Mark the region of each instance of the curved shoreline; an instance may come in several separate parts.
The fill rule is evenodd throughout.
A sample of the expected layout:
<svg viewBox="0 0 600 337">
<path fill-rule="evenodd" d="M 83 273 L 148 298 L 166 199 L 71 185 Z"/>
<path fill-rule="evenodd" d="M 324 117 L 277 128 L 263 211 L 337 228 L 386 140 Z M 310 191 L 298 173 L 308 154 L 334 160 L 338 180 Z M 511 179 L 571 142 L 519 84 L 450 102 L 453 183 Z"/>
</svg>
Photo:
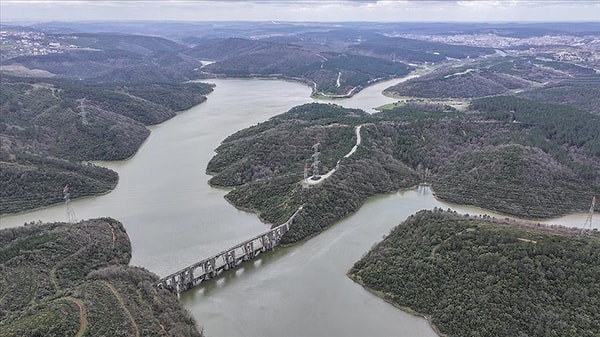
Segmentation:
<svg viewBox="0 0 600 337">
<path fill-rule="evenodd" d="M 375 296 L 383 300 L 398 309 L 404 312 L 417 317 L 425 319 L 429 325 L 436 334 L 441 337 L 449 337 L 446 334 L 442 333 L 436 325 L 432 321 L 430 316 L 416 311 L 409 307 L 402 306 L 386 298 L 384 293 L 373 289 L 367 286 L 360 280 L 350 273 L 350 269 L 346 274 L 347 277 Z"/>
<path fill-rule="evenodd" d="M 420 73 L 419 68 L 399 77 L 393 75 L 370 80 L 364 85 L 353 86 L 346 94 L 328 94 L 316 91 L 316 82 L 306 79 L 295 77 L 285 76 L 280 74 L 266 75 L 250 74 L 247 76 L 236 77 L 238 76 L 228 76 L 224 74 L 214 74 L 204 73 L 208 77 L 198 79 L 194 81 L 204 82 L 209 81 L 212 79 L 237 79 L 280 80 L 303 84 L 311 88 L 311 93 L 309 97 L 316 99 L 329 99 L 333 100 L 350 98 L 359 93 L 363 90 L 373 85 L 386 81 L 396 80 L 397 79 L 403 82 L 410 79 L 422 76 L 425 73 Z"/>
<path fill-rule="evenodd" d="M 120 177 L 118 172 L 100 163 L 107 163 L 122 162 L 130 160 L 134 157 L 149 139 L 153 129 L 172 119 L 180 114 L 193 108 L 194 107 L 206 102 L 208 99 L 207 95 L 211 93 L 215 86 L 211 85 L 212 88 L 210 92 L 201 95 L 197 103 L 190 106 L 186 104 L 187 108 L 176 111 L 172 111 L 173 115 L 153 124 L 141 124 L 146 131 L 144 136 L 137 146 L 135 143 L 131 152 L 125 157 L 112 160 L 107 160 L 97 159 L 73 161 L 60 157 L 54 157 L 59 160 L 72 163 L 76 165 L 83 166 L 90 163 L 95 166 L 108 170 L 115 173 L 117 177 L 115 183 L 105 191 L 82 196 L 78 196 L 71 198 L 71 201 L 82 200 L 93 197 L 98 197 L 106 195 L 115 190 L 120 181 Z M 4 213 L 0 213 L 0 219 L 4 216 L 16 216 L 30 212 L 34 212 L 48 208 L 54 207 L 63 203 L 62 201 L 54 203 L 45 204 L 22 209 L 15 212 Z M 54 156 L 45 155 L 49 158 Z M 177 84 L 181 82 L 173 82 Z"/>
</svg>

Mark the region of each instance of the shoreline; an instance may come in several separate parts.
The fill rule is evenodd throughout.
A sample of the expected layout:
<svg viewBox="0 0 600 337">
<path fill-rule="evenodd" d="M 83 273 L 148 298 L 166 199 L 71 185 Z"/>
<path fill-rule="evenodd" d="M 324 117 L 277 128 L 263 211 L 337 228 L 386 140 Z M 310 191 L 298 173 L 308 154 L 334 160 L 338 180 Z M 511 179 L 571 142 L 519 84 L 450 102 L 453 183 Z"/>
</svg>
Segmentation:
<svg viewBox="0 0 600 337">
<path fill-rule="evenodd" d="M 346 94 L 327 94 L 316 91 L 316 82 L 306 79 L 284 76 L 280 74 L 266 75 L 251 74 L 247 76 L 235 77 L 237 76 L 228 76 L 224 74 L 214 74 L 204 73 L 208 77 L 192 80 L 199 82 L 206 82 L 212 79 L 244 79 L 267 80 L 278 80 L 304 84 L 312 89 L 309 98 L 327 100 L 345 99 L 350 98 L 357 94 L 361 91 L 371 86 L 385 81 L 398 79 L 398 80 L 404 81 L 424 75 L 418 72 L 421 69 L 416 69 L 404 75 L 399 77 L 392 75 L 371 80 L 364 85 L 353 86 Z"/>
<path fill-rule="evenodd" d="M 543 227 L 549 230 L 558 230 L 562 232 L 561 228 L 569 230 L 582 230 L 582 228 L 563 224 L 557 224 L 545 223 L 548 221 L 572 215 L 582 215 L 586 213 L 575 212 L 564 214 L 558 217 L 552 217 L 540 219 L 517 217 L 504 214 L 491 210 L 472 205 L 454 203 L 438 197 L 430 184 L 426 183 L 421 183 L 415 185 L 384 193 L 379 193 L 369 196 L 361 203 L 357 209 L 336 220 L 336 221 L 318 232 L 310 235 L 296 242 L 281 244 L 282 247 L 291 247 L 309 240 L 319 235 L 345 219 L 355 214 L 362 208 L 364 204 L 375 198 L 418 189 L 419 187 L 424 186 L 429 187 L 435 200 L 448 204 L 452 207 L 465 207 L 472 208 L 478 212 L 486 214 L 492 221 L 510 226 L 530 227 L 532 228 Z M 257 209 L 235 205 L 232 201 L 224 197 L 228 203 L 238 210 L 245 212 L 254 214 L 260 221 L 271 228 L 276 225 L 269 222 L 262 218 Z M 222 187 L 209 184 L 213 188 L 221 190 L 232 190 L 236 187 Z M 476 217 L 479 215 L 466 212 L 460 214 L 472 217 Z M 398 219 L 400 224 L 404 219 Z M 552 229 L 552 227 L 557 227 L 557 229 Z"/>
<path fill-rule="evenodd" d="M 413 316 L 418 317 L 425 319 L 434 332 L 440 337 L 448 337 L 448 335 L 444 334 L 432 321 L 430 316 L 416 311 L 409 307 L 399 305 L 399 304 L 385 297 L 384 293 L 366 286 L 362 281 L 357 278 L 348 270 L 346 274 L 347 277 L 354 282 L 359 285 L 370 293 L 388 303 L 398 309 L 404 312 Z"/>
<path fill-rule="evenodd" d="M 55 203 L 47 205 L 21 211 L 13 213 L 0 213 L 0 219 L 3 217 L 19 216 L 31 212 L 35 212 L 54 207 L 56 207 L 61 204 L 64 204 L 64 202 L 58 202 L 60 203 Z M 76 201 L 103 196 L 111 193 L 115 189 L 117 185 L 116 185 L 107 191 L 102 193 L 84 196 L 73 199 L 70 201 Z M 78 221 L 84 220 L 86 219 L 78 219 Z M 0 227 L 0 229 L 5 229 L 7 228 Z M 12 227 L 6 227 L 9 228 L 14 228 Z M 19 227 L 18 225 L 14 227 Z M 23 225 L 28 224 L 24 223 Z M 118 185 L 118 180 L 117 183 Z"/>
<path fill-rule="evenodd" d="M 203 98 L 197 103 L 185 109 L 177 111 L 172 111 L 174 112 L 173 116 L 154 124 L 143 125 L 146 130 L 148 131 L 143 140 L 138 145 L 136 149 L 128 156 L 120 159 L 110 160 L 86 160 L 74 161 L 72 162 L 78 165 L 82 165 L 91 164 L 111 171 L 117 174 L 116 184 L 104 192 L 78 197 L 70 199 L 72 201 L 83 200 L 88 198 L 104 196 L 115 190 L 120 181 L 120 176 L 117 171 L 102 164 L 105 163 L 110 163 L 125 162 L 133 159 L 146 142 L 147 143 L 154 128 L 158 127 L 170 120 L 207 101 L 211 90 L 208 94 L 202 96 Z M 62 201 L 37 207 L 25 209 L 11 213 L 0 213 L 0 218 L 7 216 L 18 216 L 29 212 L 33 212 L 57 206 L 63 203 Z M 62 158 L 56 158 L 58 159 L 70 162 L 72 161 Z M 2 229 L 1 223 L 0 221 L 0 229 Z M 213 90 L 215 86 L 213 83 Z"/>
</svg>

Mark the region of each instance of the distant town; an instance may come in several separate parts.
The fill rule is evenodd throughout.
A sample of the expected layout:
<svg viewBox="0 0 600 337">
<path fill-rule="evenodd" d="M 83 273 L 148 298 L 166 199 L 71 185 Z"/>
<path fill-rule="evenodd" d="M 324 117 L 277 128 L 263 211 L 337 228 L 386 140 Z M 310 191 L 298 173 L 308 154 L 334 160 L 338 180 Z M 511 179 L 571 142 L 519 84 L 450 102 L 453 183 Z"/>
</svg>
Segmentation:
<svg viewBox="0 0 600 337">
<path fill-rule="evenodd" d="M 585 62 L 596 61 L 600 60 L 600 38 L 596 35 L 575 36 L 573 35 L 549 35 L 530 37 L 526 38 L 503 36 L 493 33 L 483 34 L 424 35 L 416 34 L 403 34 L 398 36 L 414 39 L 438 42 L 457 45 L 464 45 L 480 47 L 489 47 L 505 50 L 510 50 L 509 56 L 537 56 L 541 53 L 547 52 L 552 54 L 553 59 L 559 61 Z"/>
<path fill-rule="evenodd" d="M 45 55 L 64 52 L 66 50 L 75 49 L 79 47 L 71 43 L 68 39 L 74 40 L 78 37 L 59 36 L 55 36 L 36 31 L 27 31 L 16 29 L 6 29 L 0 31 L 0 60 L 5 60 L 20 56 Z"/>
</svg>

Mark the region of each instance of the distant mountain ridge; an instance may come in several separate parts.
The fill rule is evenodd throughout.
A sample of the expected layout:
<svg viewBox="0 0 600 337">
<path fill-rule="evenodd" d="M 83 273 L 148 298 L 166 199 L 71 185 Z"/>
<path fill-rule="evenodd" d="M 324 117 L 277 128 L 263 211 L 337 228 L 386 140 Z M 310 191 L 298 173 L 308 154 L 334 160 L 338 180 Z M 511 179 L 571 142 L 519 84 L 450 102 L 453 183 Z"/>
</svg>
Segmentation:
<svg viewBox="0 0 600 337">
<path fill-rule="evenodd" d="M 201 69 L 204 76 L 216 75 L 232 77 L 267 76 L 277 76 L 300 80 L 313 86 L 313 95 L 343 96 L 352 94 L 371 83 L 378 80 L 406 75 L 413 67 L 406 63 L 420 64 L 445 62 L 449 59 L 461 59 L 474 58 L 495 53 L 495 49 L 465 46 L 461 46 L 396 37 L 390 37 L 372 32 L 340 29 L 320 32 L 308 32 L 293 36 L 272 37 L 264 39 L 246 39 L 238 38 L 216 39 L 202 41 L 185 53 L 197 58 L 218 61 Z"/>
<path fill-rule="evenodd" d="M 66 77 L 89 80 L 96 82 L 165 82 L 182 81 L 197 78 L 194 71 L 201 65 L 198 61 L 190 58 L 181 53 L 187 47 L 178 43 L 159 37 L 110 33 L 80 33 L 72 34 L 46 35 L 47 40 L 57 41 L 55 48 L 60 48 L 61 52 L 42 55 L 29 55 L 12 58 L 2 62 L 2 66 L 21 65 L 31 69 L 39 69 L 47 71 L 59 77 Z"/>
<path fill-rule="evenodd" d="M 196 57 L 218 61 L 201 69 L 203 76 L 219 75 L 229 77 L 279 77 L 298 80 L 306 83 L 313 87 L 313 95 L 329 95 L 338 96 L 351 95 L 374 81 L 394 77 L 404 76 L 413 68 L 404 63 L 345 52 L 317 51 L 306 49 L 298 45 L 230 38 L 209 43 L 192 48 L 188 53 Z"/>
</svg>

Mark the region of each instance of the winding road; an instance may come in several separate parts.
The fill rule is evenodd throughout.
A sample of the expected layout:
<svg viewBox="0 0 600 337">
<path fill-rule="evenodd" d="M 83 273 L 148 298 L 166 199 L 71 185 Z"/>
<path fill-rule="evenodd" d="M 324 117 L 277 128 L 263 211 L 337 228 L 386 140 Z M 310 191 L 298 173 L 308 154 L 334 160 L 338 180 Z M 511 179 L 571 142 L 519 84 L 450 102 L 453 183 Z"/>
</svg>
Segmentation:
<svg viewBox="0 0 600 337">
<path fill-rule="evenodd" d="M 314 179 L 310 177 L 303 179 L 303 184 L 309 186 L 318 184 L 322 182 L 329 177 L 336 171 L 339 166 L 341 159 L 337 161 L 336 167 L 331 170 L 324 175 L 320 175 L 318 179 Z M 355 131 L 357 139 L 356 143 L 353 147 L 343 158 L 347 158 L 353 155 L 356 151 L 361 143 L 361 136 L 360 131 L 363 125 L 358 125 L 360 126 L 356 126 Z"/>
</svg>

